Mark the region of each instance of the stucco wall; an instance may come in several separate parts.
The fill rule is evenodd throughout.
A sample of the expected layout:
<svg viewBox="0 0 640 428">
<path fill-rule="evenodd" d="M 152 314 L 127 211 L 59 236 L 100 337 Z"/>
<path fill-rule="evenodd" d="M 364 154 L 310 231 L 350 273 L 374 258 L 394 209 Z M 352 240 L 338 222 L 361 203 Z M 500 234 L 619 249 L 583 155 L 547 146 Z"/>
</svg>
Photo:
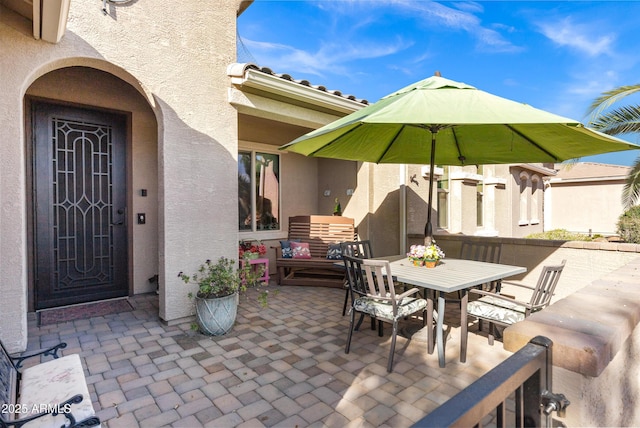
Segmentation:
<svg viewBox="0 0 640 428">
<path fill-rule="evenodd" d="M 186 288 L 177 278 L 177 271 L 193 271 L 203 259 L 224 255 L 235 258 L 237 230 L 227 226 L 237 220 L 237 200 L 230 196 L 237 193 L 237 113 L 227 101 L 228 79 L 225 68 L 235 60 L 236 39 L 235 22 L 240 0 L 219 0 L 214 7 L 208 2 L 189 0 L 171 6 L 143 1 L 108 8 L 110 14 L 104 15 L 98 2 L 71 1 L 67 31 L 60 43 L 55 45 L 32 39 L 30 22 L 5 9 L 0 10 L 0 112 L 4 120 L 0 132 L 1 155 L 0 188 L 0 252 L 3 302 L 0 314 L 0 334 L 12 352 L 26 346 L 27 280 L 27 256 L 26 209 L 25 144 L 23 98 L 30 84 L 53 69 L 76 65 L 93 67 L 110 73 L 128 82 L 147 98 L 158 124 L 158 271 L 160 275 L 160 316 L 167 321 L 188 315 L 192 311 Z"/>
<path fill-rule="evenodd" d="M 545 190 L 549 195 L 546 200 L 551 204 L 552 214 L 549 219 L 549 223 L 544 225 L 546 230 L 559 229 L 564 229 L 574 232 L 608 235 L 615 235 L 618 218 L 625 211 L 621 201 L 622 190 L 624 186 L 624 180 L 619 181 L 592 183 L 554 183 Z M 575 213 L 581 213 L 577 217 Z"/>
</svg>

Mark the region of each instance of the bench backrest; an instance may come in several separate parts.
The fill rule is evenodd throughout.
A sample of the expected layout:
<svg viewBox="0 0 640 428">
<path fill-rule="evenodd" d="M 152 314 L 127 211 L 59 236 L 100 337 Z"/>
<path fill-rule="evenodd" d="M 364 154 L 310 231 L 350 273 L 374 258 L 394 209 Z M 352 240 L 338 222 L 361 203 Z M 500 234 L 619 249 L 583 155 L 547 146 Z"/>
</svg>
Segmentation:
<svg viewBox="0 0 640 428">
<path fill-rule="evenodd" d="M 309 243 L 310 250 L 312 257 L 326 257 L 329 244 L 355 240 L 355 233 L 354 220 L 348 217 L 336 216 L 306 215 L 308 216 L 294 216 L 289 218 L 288 235 L 288 240 L 298 240 Z"/>
<path fill-rule="evenodd" d="M 5 405 L 16 404 L 17 390 L 18 372 L 1 341 L 0 343 L 0 405 L 5 409 Z"/>
</svg>

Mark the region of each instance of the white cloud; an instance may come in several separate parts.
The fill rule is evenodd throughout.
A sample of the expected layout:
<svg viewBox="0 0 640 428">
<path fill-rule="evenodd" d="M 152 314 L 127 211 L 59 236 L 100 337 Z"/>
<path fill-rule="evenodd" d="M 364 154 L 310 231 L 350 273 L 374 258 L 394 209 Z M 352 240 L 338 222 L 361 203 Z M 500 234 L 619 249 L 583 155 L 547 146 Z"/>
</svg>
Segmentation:
<svg viewBox="0 0 640 428">
<path fill-rule="evenodd" d="M 261 63 L 268 64 L 276 71 L 285 70 L 290 73 L 301 72 L 319 76 L 323 76 L 328 72 L 339 75 L 349 76 L 350 72 L 345 64 L 356 60 L 377 58 L 391 55 L 408 47 L 413 43 L 398 39 L 387 44 L 373 43 L 362 43 L 357 46 L 352 44 L 340 44 L 330 43 L 324 44 L 314 52 L 300 49 L 287 45 L 255 41 L 244 39 L 244 43 Z"/>
<path fill-rule="evenodd" d="M 539 22 L 537 25 L 541 33 L 560 46 L 565 46 L 586 54 L 590 56 L 597 56 L 612 53 L 612 45 L 616 38 L 614 34 L 609 34 L 601 35 L 596 25 L 578 24 L 574 23 L 571 17 L 567 17 L 563 19 L 546 22 Z"/>
</svg>

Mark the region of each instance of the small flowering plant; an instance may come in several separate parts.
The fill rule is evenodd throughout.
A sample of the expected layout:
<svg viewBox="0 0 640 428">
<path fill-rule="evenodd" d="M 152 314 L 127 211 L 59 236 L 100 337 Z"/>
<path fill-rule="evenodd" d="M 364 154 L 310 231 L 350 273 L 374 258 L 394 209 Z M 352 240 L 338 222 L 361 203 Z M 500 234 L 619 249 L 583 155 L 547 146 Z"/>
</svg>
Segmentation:
<svg viewBox="0 0 640 428">
<path fill-rule="evenodd" d="M 259 241 L 255 242 L 251 240 L 243 240 L 239 242 L 239 258 L 256 258 L 262 256 L 266 254 L 267 250 L 266 246 Z"/>
<path fill-rule="evenodd" d="M 434 243 L 432 243 L 427 246 L 421 245 L 412 245 L 407 255 L 411 261 L 437 261 L 444 258 L 445 254 L 440 247 L 439 247 Z"/>
</svg>

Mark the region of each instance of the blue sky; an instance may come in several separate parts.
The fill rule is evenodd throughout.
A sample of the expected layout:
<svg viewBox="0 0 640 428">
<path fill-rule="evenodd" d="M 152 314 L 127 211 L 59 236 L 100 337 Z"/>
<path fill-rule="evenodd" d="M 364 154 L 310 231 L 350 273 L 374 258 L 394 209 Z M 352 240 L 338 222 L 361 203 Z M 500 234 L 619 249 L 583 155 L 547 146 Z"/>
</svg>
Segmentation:
<svg viewBox="0 0 640 428">
<path fill-rule="evenodd" d="M 438 2 L 419 0 L 334 0 L 312 1 L 290 0 L 256 0 L 238 19 L 238 30 L 247 51 L 240 50 L 238 60 L 270 68 L 276 73 L 288 73 L 295 79 L 307 79 L 312 83 L 374 102 L 387 94 L 440 71 L 443 77 L 467 83 L 485 91 L 583 122 L 589 104 L 603 92 L 616 86 L 636 84 L 640 81 L 640 1 L 484 1 Z M 631 166 L 640 150 L 580 159 L 583 160 Z M 621 137 L 640 145 L 637 134 Z M 638 102 L 631 97 L 625 103 Z"/>
</svg>

